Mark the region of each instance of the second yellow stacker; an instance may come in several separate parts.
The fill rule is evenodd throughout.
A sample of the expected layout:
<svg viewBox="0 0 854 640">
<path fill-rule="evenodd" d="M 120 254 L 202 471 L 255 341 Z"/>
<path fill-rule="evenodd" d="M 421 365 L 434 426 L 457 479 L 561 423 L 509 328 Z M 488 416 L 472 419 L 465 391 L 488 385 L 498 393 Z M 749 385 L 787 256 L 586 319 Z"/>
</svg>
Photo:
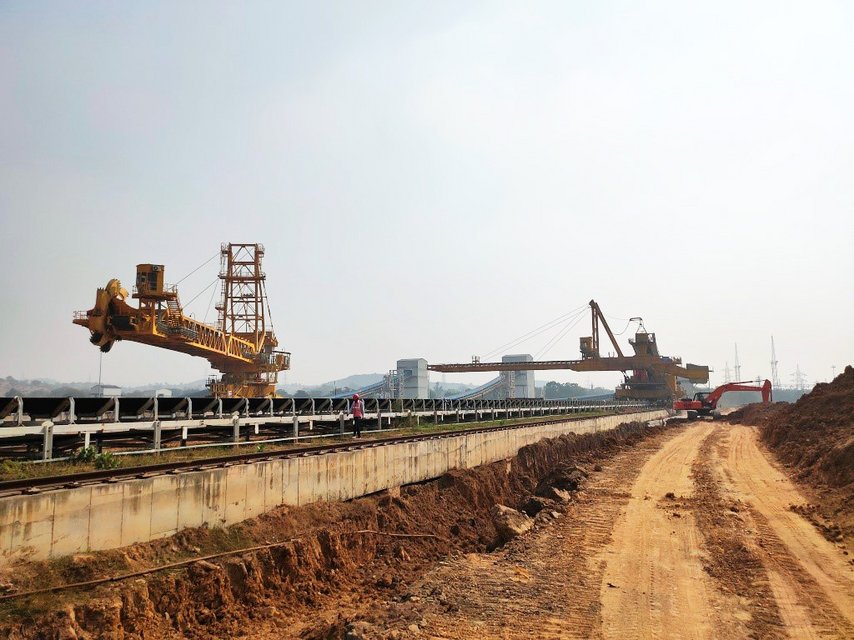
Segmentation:
<svg viewBox="0 0 854 640">
<path fill-rule="evenodd" d="M 277 349 L 278 343 L 270 323 L 265 286 L 266 277 L 262 269 L 263 245 L 230 243 L 220 246 L 222 293 L 217 309 L 219 314 L 216 326 L 207 324 L 185 315 L 175 285 L 164 284 L 165 266 L 154 264 L 138 264 L 131 298 L 139 300 L 139 308 L 127 304 L 128 294 L 118 279 L 111 279 L 104 288 L 97 289 L 95 306 L 87 311 L 75 313 L 73 322 L 90 329 L 90 341 L 107 353 L 116 341 L 127 340 L 143 343 L 206 358 L 214 369 L 222 373 L 222 378 L 209 380 L 208 385 L 213 395 L 221 397 L 266 397 L 275 395 L 278 372 L 290 368 L 290 353 Z"/>
<path fill-rule="evenodd" d="M 615 391 L 615 398 L 660 402 L 670 402 L 684 393 L 678 383 L 679 378 L 698 384 L 708 383 L 710 369 L 706 365 L 682 364 L 681 358 L 662 356 L 659 352 L 655 334 L 646 331 L 640 318 L 632 318 L 640 323 L 634 339 L 629 341 L 634 351 L 634 355 L 624 355 L 598 304 L 593 299 L 589 303 L 592 321 L 592 335 L 580 338 L 581 360 L 480 362 L 427 365 L 429 370 L 448 373 L 453 372 L 563 370 L 584 371 L 621 371 L 625 380 Z M 600 351 L 600 324 L 605 330 L 617 354 L 613 356 L 603 356 Z"/>
</svg>

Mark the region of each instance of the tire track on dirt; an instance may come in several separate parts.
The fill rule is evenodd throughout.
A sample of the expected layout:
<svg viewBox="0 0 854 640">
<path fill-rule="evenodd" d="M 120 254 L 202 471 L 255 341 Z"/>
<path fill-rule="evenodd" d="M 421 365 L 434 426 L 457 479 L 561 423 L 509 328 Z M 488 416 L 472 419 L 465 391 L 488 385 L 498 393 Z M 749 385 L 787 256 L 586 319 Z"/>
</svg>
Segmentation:
<svg viewBox="0 0 854 640">
<path fill-rule="evenodd" d="M 785 624 L 772 587 L 771 581 L 760 556 L 760 550 L 752 536 L 750 516 L 743 504 L 724 494 L 719 456 L 715 454 L 721 433 L 719 428 L 703 444 L 700 455 L 693 465 L 692 472 L 695 483 L 695 495 L 690 502 L 698 524 L 703 533 L 703 544 L 705 551 L 703 561 L 706 572 L 713 577 L 719 589 L 737 599 L 738 607 L 736 617 L 741 623 L 740 634 L 755 638 L 786 639 Z"/>
<path fill-rule="evenodd" d="M 749 528 L 755 531 L 754 544 L 770 578 L 770 583 L 784 622 L 791 633 L 797 637 L 854 638 L 854 570 L 837 548 L 817 531 L 810 522 L 791 510 L 791 506 L 804 503 L 804 499 L 790 481 L 773 466 L 759 447 L 755 430 L 742 426 L 730 426 L 718 434 L 718 454 L 727 488 L 733 496 L 746 502 Z"/>
<path fill-rule="evenodd" d="M 738 637 L 740 624 L 732 613 L 740 608 L 735 598 L 726 599 L 705 572 L 701 558 L 702 540 L 693 513 L 685 507 L 694 493 L 694 483 L 691 477 L 692 466 L 704 450 L 703 444 L 713 431 L 713 425 L 703 424 L 689 427 L 670 441 L 647 462 L 631 490 L 631 500 L 615 528 L 611 545 L 604 552 L 606 566 L 600 592 L 603 609 L 603 635 L 608 638 L 695 638 Z"/>
<path fill-rule="evenodd" d="M 641 442 L 602 463 L 604 469 L 591 475 L 585 488 L 568 507 L 566 515 L 490 554 L 469 554 L 441 564 L 410 590 L 417 603 L 392 604 L 383 614 L 386 630 L 400 624 L 405 637 L 407 624 L 389 622 L 388 617 L 400 618 L 404 609 L 407 623 L 416 620 L 424 637 L 458 640 L 481 638 L 525 639 L 601 638 L 601 607 L 599 592 L 605 563 L 600 560 L 600 551 L 610 543 L 613 527 L 630 498 L 629 488 L 650 456 L 672 439 L 681 435 L 681 431 L 670 430 Z"/>
</svg>

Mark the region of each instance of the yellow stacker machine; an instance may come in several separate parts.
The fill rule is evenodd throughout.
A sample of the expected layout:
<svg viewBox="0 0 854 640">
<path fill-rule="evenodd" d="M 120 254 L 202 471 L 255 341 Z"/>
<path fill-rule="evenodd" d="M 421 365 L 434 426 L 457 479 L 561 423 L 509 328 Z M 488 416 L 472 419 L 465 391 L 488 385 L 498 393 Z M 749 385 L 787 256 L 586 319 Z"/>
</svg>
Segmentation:
<svg viewBox="0 0 854 640">
<path fill-rule="evenodd" d="M 633 318 L 641 323 L 634 339 L 629 341 L 635 355 L 624 355 L 598 304 L 592 299 L 589 303 L 592 320 L 592 335 L 580 338 L 581 360 L 528 361 L 516 362 L 481 362 L 429 365 L 428 370 L 445 372 L 564 370 L 583 371 L 621 371 L 625 381 L 615 389 L 615 398 L 645 400 L 668 404 L 683 394 L 676 379 L 681 378 L 694 383 L 708 383 L 709 367 L 691 364 L 682 365 L 681 358 L 660 355 L 655 334 L 647 332 L 640 318 Z M 615 350 L 615 356 L 601 356 L 599 336 L 600 325 L 604 328 Z"/>
<path fill-rule="evenodd" d="M 266 397 L 275 395 L 278 372 L 290 368 L 290 353 L 277 349 L 278 343 L 268 318 L 269 311 L 265 288 L 265 276 L 261 264 L 265 249 L 259 244 L 230 244 L 220 246 L 221 267 L 219 277 L 222 281 L 222 293 L 217 309 L 219 314 L 217 325 L 206 324 L 185 315 L 175 286 L 164 283 L 164 265 L 138 264 L 131 298 L 139 301 L 138 309 L 127 303 L 128 293 L 117 278 L 110 280 L 105 287 L 97 289 L 95 306 L 87 311 L 74 313 L 73 323 L 89 328 L 91 342 L 107 353 L 116 341 L 129 340 L 206 358 L 214 369 L 222 373 L 222 378 L 209 380 L 208 385 L 213 395 L 220 397 Z"/>
</svg>

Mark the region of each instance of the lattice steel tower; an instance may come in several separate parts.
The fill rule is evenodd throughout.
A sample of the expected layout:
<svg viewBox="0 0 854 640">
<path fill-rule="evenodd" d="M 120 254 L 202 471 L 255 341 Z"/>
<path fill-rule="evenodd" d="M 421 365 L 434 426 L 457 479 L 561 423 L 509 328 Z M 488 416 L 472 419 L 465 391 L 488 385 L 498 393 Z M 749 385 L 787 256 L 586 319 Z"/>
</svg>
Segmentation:
<svg viewBox="0 0 854 640">
<path fill-rule="evenodd" d="M 266 333 L 266 318 L 265 309 L 267 305 L 266 293 L 264 284 L 266 277 L 261 268 L 261 263 L 264 253 L 263 244 L 222 244 L 221 249 L 221 268 L 219 277 L 223 281 L 221 302 L 217 307 L 220 327 L 224 331 L 252 341 L 261 347 Z"/>
<path fill-rule="evenodd" d="M 771 336 L 771 363 L 772 384 L 775 389 L 779 389 L 781 386 L 778 373 L 778 362 L 776 356 L 774 340 L 773 336 Z"/>
<path fill-rule="evenodd" d="M 741 381 L 741 366 L 739 360 L 737 344 L 736 342 L 735 347 L 735 358 L 734 363 L 735 381 Z"/>
<path fill-rule="evenodd" d="M 221 245 L 221 266 L 219 276 L 223 283 L 221 300 L 217 307 L 219 328 L 225 333 L 247 341 L 254 345 L 254 368 L 238 367 L 222 369 L 225 373 L 220 381 L 211 380 L 208 385 L 214 395 L 230 395 L 265 396 L 274 394 L 279 371 L 289 369 L 291 354 L 274 349 L 279 345 L 273 331 L 265 285 L 266 275 L 262 269 L 263 245 L 254 243 L 229 243 Z"/>
</svg>

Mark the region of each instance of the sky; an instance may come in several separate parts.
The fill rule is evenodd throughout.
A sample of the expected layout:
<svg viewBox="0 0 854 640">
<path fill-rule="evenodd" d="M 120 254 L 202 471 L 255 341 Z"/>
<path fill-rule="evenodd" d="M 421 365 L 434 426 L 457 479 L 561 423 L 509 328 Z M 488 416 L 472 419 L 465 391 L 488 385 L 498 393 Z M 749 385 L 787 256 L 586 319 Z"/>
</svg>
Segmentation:
<svg viewBox="0 0 854 640">
<path fill-rule="evenodd" d="M 167 281 L 175 282 L 216 255 L 222 242 L 263 242 L 269 301 L 279 344 L 294 354 L 286 382 L 318 383 L 355 373 L 386 372 L 401 358 L 422 357 L 433 363 L 470 361 L 595 298 L 619 332 L 630 317 L 641 316 L 665 354 L 712 367 L 716 384 L 738 350 L 744 378 L 770 377 L 770 341 L 773 334 L 783 384 L 799 366 L 810 381 L 823 381 L 854 360 L 854 5 L 847 2 L 440 2 L 4 2 L 0 6 L 0 286 L 0 376 L 97 381 L 100 355 L 83 328 L 71 324 L 72 312 L 92 307 L 96 289 L 115 277 L 132 285 L 136 263 L 164 263 Z M 199 380 L 211 373 L 206 360 L 124 341 L 103 358 L 103 381 L 122 385 Z M 179 284 L 180 295 L 196 318 L 214 320 L 208 286 L 217 278 L 216 258 Z M 545 359 L 578 358 L 578 337 L 590 334 L 587 317 L 540 355 Z M 537 373 L 539 379 L 614 385 L 619 374 Z M 536 354 L 565 326 L 511 349 Z M 490 375 L 447 375 L 447 381 L 482 382 Z"/>
</svg>

